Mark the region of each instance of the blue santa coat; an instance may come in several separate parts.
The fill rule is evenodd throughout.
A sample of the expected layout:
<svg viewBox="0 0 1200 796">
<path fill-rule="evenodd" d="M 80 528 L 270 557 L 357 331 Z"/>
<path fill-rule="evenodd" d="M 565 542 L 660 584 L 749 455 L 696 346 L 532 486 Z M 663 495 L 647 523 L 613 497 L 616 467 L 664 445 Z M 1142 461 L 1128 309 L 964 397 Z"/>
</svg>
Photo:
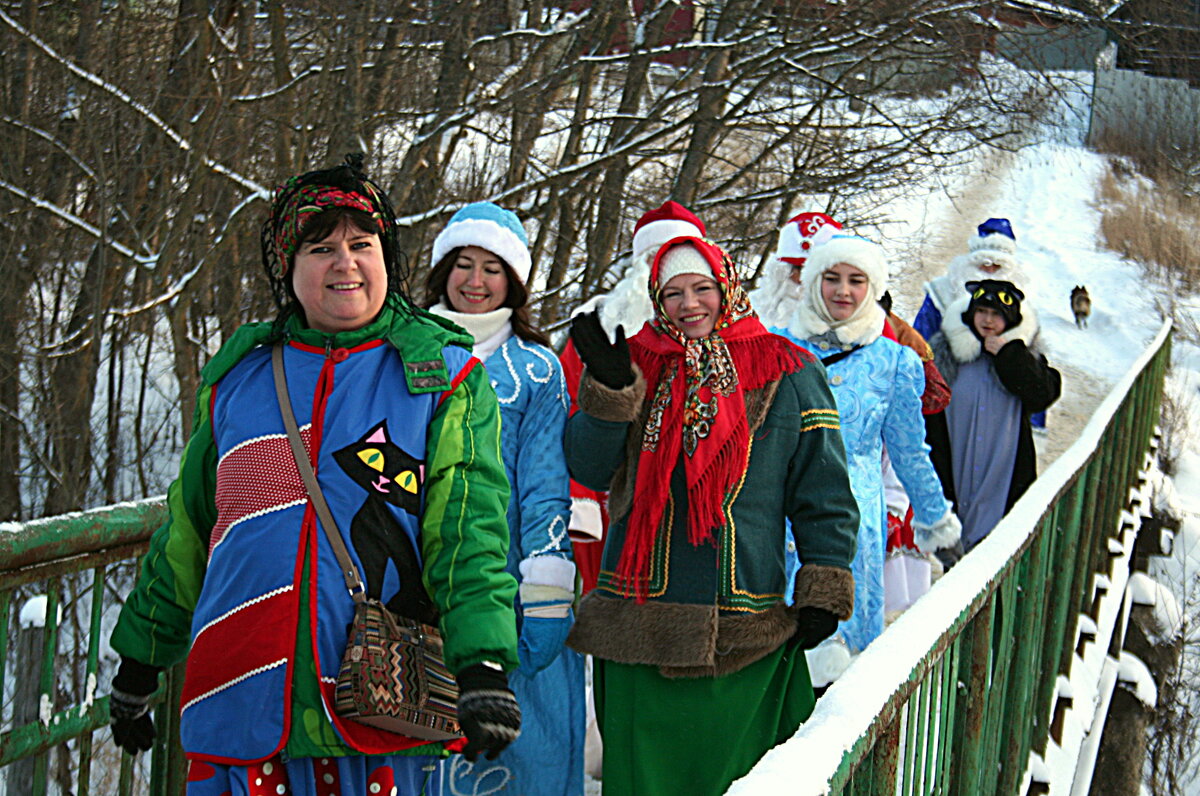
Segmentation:
<svg viewBox="0 0 1200 796">
<path fill-rule="evenodd" d="M 508 512 L 511 539 L 508 570 L 520 581 L 519 564 L 525 557 L 546 555 L 571 558 L 568 525 L 570 513 L 569 476 L 562 447 L 569 398 L 561 366 L 551 350 L 513 335 L 485 360 L 484 364 L 500 405 L 502 457 L 512 489 Z M 481 757 L 473 764 L 457 756 L 446 764 L 447 794 L 521 794 L 527 796 L 581 796 L 583 792 L 583 756 L 586 727 L 584 657 L 565 646 L 548 668 L 530 676 L 519 668 L 510 674 L 509 681 L 523 712 L 520 737 L 493 762 Z"/>
<path fill-rule="evenodd" d="M 930 525 L 942 518 L 949 507 L 931 462 L 921 412 L 921 395 L 924 389 L 924 369 L 915 352 L 887 338 L 880 337 L 846 357 L 827 366 L 829 380 L 837 404 L 850 472 L 851 486 L 861 514 L 857 550 L 852 566 L 855 583 L 855 603 L 853 617 L 839 625 L 839 633 L 852 651 L 859 652 L 884 630 L 883 570 L 886 556 L 886 508 L 882 478 L 882 455 L 885 442 L 897 474 L 910 497 L 916 521 Z M 820 357 L 834 353 L 837 349 L 823 349 L 811 341 L 797 339 L 787 329 L 772 329 Z"/>
</svg>

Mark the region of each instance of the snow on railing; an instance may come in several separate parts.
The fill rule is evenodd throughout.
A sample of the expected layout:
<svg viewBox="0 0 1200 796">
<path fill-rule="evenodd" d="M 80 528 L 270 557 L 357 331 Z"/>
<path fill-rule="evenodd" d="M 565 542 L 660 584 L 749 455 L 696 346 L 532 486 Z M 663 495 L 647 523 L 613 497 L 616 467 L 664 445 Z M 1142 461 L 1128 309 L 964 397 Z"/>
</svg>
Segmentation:
<svg viewBox="0 0 1200 796">
<path fill-rule="evenodd" d="M 866 775 L 877 785 L 866 792 L 883 792 L 877 784 L 901 782 L 915 793 L 929 792 L 957 766 L 965 766 L 967 777 L 991 777 L 994 787 L 997 770 L 981 764 L 1004 753 L 996 749 L 1007 733 L 1031 735 L 1029 730 L 1000 727 L 990 739 L 986 721 L 999 722 L 1004 716 L 955 716 L 955 703 L 970 702 L 961 674 L 973 665 L 970 660 L 945 661 L 946 656 L 982 651 L 986 672 L 981 687 L 990 692 L 993 678 L 1008 677 L 1009 664 L 1001 657 L 1016 654 L 1015 644 L 988 652 L 993 642 L 991 613 L 986 619 L 987 638 L 959 646 L 970 623 L 989 605 L 1003 634 L 1026 632 L 1009 624 L 1012 604 L 1038 592 L 1017 585 L 1001 596 L 1002 584 L 1016 572 L 1018 560 L 1035 546 L 1035 536 L 1053 537 L 1061 531 L 1061 517 L 1053 533 L 1036 533 L 1051 523 L 1059 504 L 1078 521 L 1078 501 L 1097 501 L 1096 495 L 1085 495 L 1085 472 L 1093 478 L 1109 478 L 1120 469 L 1114 459 L 1110 472 L 1102 472 L 1097 451 L 1132 431 L 1112 422 L 1122 410 L 1133 411 L 1126 403 L 1147 392 L 1143 373 L 1152 368 L 1150 388 L 1155 406 L 1139 408 L 1156 417 L 1164 363 L 1158 358 L 1170 336 L 1169 320 L 1096 410 L 1074 444 L 1045 471 L 988 537 L 939 580 L 864 651 L 820 699 L 813 714 L 790 739 L 769 751 L 749 774 L 732 784 L 727 793 L 745 796 L 786 793 L 795 796 L 840 792 L 868 756 L 875 755 Z M 950 745 L 941 734 L 959 733 L 959 723 L 986 723 L 970 729 L 982 737 L 983 751 L 973 748 L 973 763 L 949 760 Z M 1052 704 L 1059 660 L 1046 660 L 1043 677 L 1050 685 L 1025 685 L 1031 694 L 1042 694 Z M 1019 715 L 1026 723 L 1040 722 L 1042 735 L 1051 704 L 1027 704 Z M 1029 748 L 1011 754 L 1010 762 L 1022 767 L 1017 779 L 1027 775 Z M 935 746 L 924 763 L 913 759 L 912 744 Z M 994 707 L 995 694 L 975 695 L 981 703 L 965 705 L 968 712 L 980 706 Z M 1095 541 L 1107 556 L 1107 537 L 1118 529 L 1103 528 Z M 951 686 L 947 689 L 924 681 L 935 669 Z M 1024 567 L 1040 566 L 1049 579 L 1055 570 L 1042 560 L 1027 560 Z M 1135 473 L 1139 469 L 1143 451 L 1125 451 Z M 1137 424 L 1148 440 L 1155 421 L 1142 416 Z M 966 792 L 956 780 L 947 791 L 942 780 L 941 792 Z M 1064 625 L 1060 646 L 1075 640 Z M 1124 494 L 1129 485 L 1117 483 L 1112 489 Z M 920 716 L 911 704 L 920 693 Z M 1039 556 L 1045 545 L 1054 541 L 1036 541 Z M 1113 503 L 1114 524 L 1122 506 Z M 893 770 L 880 772 L 880 759 Z M 1012 709 L 1011 699 L 999 706 Z"/>
</svg>

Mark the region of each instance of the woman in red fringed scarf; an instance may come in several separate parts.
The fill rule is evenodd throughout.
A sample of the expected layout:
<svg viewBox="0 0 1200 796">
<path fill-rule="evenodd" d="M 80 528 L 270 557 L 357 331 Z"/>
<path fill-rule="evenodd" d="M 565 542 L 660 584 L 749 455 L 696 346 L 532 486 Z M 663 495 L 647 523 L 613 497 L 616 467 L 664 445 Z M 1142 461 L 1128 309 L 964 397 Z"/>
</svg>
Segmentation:
<svg viewBox="0 0 1200 796">
<path fill-rule="evenodd" d="M 810 355 L 762 327 L 728 258 L 720 248 L 699 238 L 681 236 L 662 246 L 652 264 L 648 286 L 656 314 L 628 343 L 621 328 L 611 343 L 594 314 L 579 315 L 571 327 L 572 339 L 585 365 L 577 412 L 568 423 L 566 446 L 572 477 L 588 487 L 610 491 L 610 526 L 597 587 L 583 600 L 568 644 L 595 657 L 596 705 L 604 742 L 603 792 L 644 796 L 719 794 L 750 769 L 766 750 L 792 735 L 813 709 L 814 697 L 803 651 L 829 635 L 852 612 L 853 582 L 850 572 L 859 515 L 850 489 L 836 408 L 821 365 Z M 802 566 L 796 581 L 793 608 L 785 604 L 785 518 L 790 518 Z"/>
</svg>

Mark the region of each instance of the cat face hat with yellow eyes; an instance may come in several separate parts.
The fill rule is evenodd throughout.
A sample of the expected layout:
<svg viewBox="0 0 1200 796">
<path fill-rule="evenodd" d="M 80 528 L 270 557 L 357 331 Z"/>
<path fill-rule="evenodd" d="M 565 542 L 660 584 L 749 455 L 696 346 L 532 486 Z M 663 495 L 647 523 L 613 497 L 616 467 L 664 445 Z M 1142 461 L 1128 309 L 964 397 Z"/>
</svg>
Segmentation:
<svg viewBox="0 0 1200 796">
<path fill-rule="evenodd" d="M 968 328 L 972 327 L 972 319 L 976 310 L 981 307 L 987 307 L 996 310 L 1005 319 L 1006 329 L 1012 329 L 1021 324 L 1022 318 L 1020 308 L 1025 296 L 1012 282 L 997 280 L 981 280 L 967 282 L 964 287 L 971 296 L 970 302 L 962 317 L 963 322 Z"/>
</svg>

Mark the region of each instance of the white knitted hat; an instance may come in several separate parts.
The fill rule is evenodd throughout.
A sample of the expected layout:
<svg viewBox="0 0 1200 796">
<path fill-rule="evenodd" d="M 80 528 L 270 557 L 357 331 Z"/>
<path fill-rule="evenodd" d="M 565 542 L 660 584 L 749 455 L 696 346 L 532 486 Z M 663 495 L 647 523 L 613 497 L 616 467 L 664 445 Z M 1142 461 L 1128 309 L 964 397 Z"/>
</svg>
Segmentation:
<svg viewBox="0 0 1200 796">
<path fill-rule="evenodd" d="M 712 267 L 702 254 L 692 244 L 682 243 L 670 247 L 662 256 L 659 272 L 658 289 L 663 289 L 674 277 L 685 274 L 696 274 L 713 279 Z"/>
<path fill-rule="evenodd" d="M 814 283 L 820 282 L 823 272 L 840 263 L 845 263 L 861 270 L 869 279 L 872 298 L 877 301 L 887 289 L 888 275 L 888 266 L 883 249 L 877 244 L 864 238 L 847 235 L 836 235 L 825 243 L 812 248 L 801 276 L 803 286 L 807 292 Z"/>
</svg>

